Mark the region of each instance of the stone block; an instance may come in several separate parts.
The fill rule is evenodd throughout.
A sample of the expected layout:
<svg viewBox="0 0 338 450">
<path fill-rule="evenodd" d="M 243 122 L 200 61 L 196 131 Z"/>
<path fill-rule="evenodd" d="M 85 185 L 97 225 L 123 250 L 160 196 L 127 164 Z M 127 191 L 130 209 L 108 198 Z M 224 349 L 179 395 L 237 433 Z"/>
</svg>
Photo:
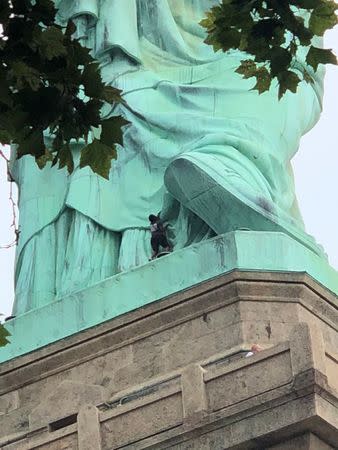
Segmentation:
<svg viewBox="0 0 338 450">
<path fill-rule="evenodd" d="M 195 416 L 205 415 L 207 411 L 207 405 L 206 388 L 204 378 L 205 371 L 200 365 L 196 364 L 188 366 L 182 373 L 181 379 L 183 410 L 183 415 L 186 420 L 193 421 Z"/>
<path fill-rule="evenodd" d="M 46 439 L 47 438 L 41 439 L 31 438 L 25 439 L 20 442 L 13 442 L 12 444 L 4 445 L 0 450 L 80 450 L 78 447 L 77 436 L 74 432 L 72 434 L 65 436 L 56 437 L 50 436 Z"/>
<path fill-rule="evenodd" d="M 34 447 L 30 447 L 30 449 L 28 450 L 80 450 L 77 443 L 77 439 L 76 435 L 74 435 L 70 437 L 66 437 L 50 442 L 41 444 L 43 445 L 38 445 Z"/>
<path fill-rule="evenodd" d="M 325 345 L 328 351 L 333 352 L 338 348 L 338 330 L 337 326 L 338 322 L 338 317 L 335 318 L 334 322 L 330 322 L 329 318 L 332 314 L 323 314 L 326 310 L 326 305 L 319 306 L 318 303 L 316 308 L 312 307 L 310 311 L 303 307 L 299 307 L 299 322 L 304 322 L 319 328 L 322 332 Z M 307 304 L 305 298 L 304 302 Z M 337 304 L 338 306 L 338 299 Z"/>
<path fill-rule="evenodd" d="M 99 418 L 99 411 L 95 406 L 91 405 L 83 405 L 80 410 L 77 418 L 78 430 L 78 450 L 101 450 L 101 438 Z"/>
<path fill-rule="evenodd" d="M 179 330 L 170 343 L 166 347 L 163 353 L 167 371 L 177 369 L 191 363 L 200 361 L 207 358 L 212 355 L 223 352 L 236 346 L 240 342 L 242 342 L 242 332 L 241 323 L 239 322 L 223 328 L 216 329 L 203 336 L 193 336 L 191 329 L 193 325 L 186 326 L 184 330 Z M 220 311 L 220 314 L 226 314 L 226 311 Z M 183 341 L 186 345 L 181 345 Z"/>
<path fill-rule="evenodd" d="M 28 416 L 31 410 L 30 410 L 29 406 L 25 406 L 14 410 L 6 414 L 0 416 L 0 438 L 10 435 L 18 433 L 23 433 L 29 429 L 29 423 Z"/>
<path fill-rule="evenodd" d="M 325 350 L 322 333 L 320 331 L 316 326 L 305 323 L 300 323 L 294 327 L 293 331 L 290 337 L 291 358 L 292 364 L 292 369 L 294 374 L 298 374 L 306 371 L 310 369 L 314 369 L 326 376 L 326 371 Z"/>
<path fill-rule="evenodd" d="M 272 446 L 266 447 L 266 450 L 334 450 L 334 447 L 325 443 L 325 442 L 312 433 L 307 433 L 290 439 L 288 439 L 281 443 Z"/>
<path fill-rule="evenodd" d="M 328 383 L 332 389 L 334 389 L 338 394 L 338 354 L 334 352 L 334 354 L 326 352 L 325 357 L 326 374 L 327 374 Z"/>
<path fill-rule="evenodd" d="M 268 346 L 275 345 L 287 339 L 290 335 L 294 326 L 297 322 L 292 323 L 275 321 L 272 317 L 270 320 L 248 321 L 242 322 L 242 329 L 243 341 L 251 344 L 258 343 L 262 346 Z"/>
<path fill-rule="evenodd" d="M 93 405 L 99 404 L 103 402 L 105 397 L 103 388 L 101 386 L 89 385 L 67 381 L 63 381 L 58 387 L 58 388 L 47 397 L 33 410 L 29 416 L 29 424 L 31 429 L 39 428 L 52 423 L 60 419 L 65 418 L 78 413 L 79 409 L 83 406 L 88 404 Z"/>
<path fill-rule="evenodd" d="M 10 412 L 19 408 L 19 403 L 20 405 L 19 399 L 19 395 L 17 390 L 16 390 L 0 396 L 0 416 L 6 414 L 10 413 Z"/>
<path fill-rule="evenodd" d="M 133 448 L 137 449 L 137 442 L 151 434 L 156 434 L 180 425 L 183 420 L 182 400 L 180 394 L 175 394 L 168 397 L 162 398 L 141 407 L 136 407 L 123 412 L 117 411 L 115 415 L 107 413 L 102 417 L 101 422 L 102 450 L 106 450 L 129 445 Z"/>
<path fill-rule="evenodd" d="M 260 394 L 286 384 L 292 380 L 292 373 L 290 357 L 290 352 L 284 351 L 269 358 L 264 358 L 264 352 L 253 357 L 231 364 L 223 369 L 218 371 L 214 371 L 214 374 L 206 374 L 206 389 L 209 409 L 215 411 L 254 397 Z"/>
</svg>

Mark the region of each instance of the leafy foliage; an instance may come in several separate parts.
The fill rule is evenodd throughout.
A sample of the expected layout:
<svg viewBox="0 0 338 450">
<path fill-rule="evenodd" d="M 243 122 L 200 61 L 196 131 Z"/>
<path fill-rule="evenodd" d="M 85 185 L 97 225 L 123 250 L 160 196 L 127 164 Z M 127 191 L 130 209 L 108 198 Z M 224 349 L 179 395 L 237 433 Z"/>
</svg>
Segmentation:
<svg viewBox="0 0 338 450">
<path fill-rule="evenodd" d="M 105 102 L 112 104 L 123 103 L 121 91 L 102 82 L 98 62 L 93 59 L 89 49 L 82 46 L 79 40 L 74 37 L 77 27 L 70 21 L 65 29 L 56 23 L 56 11 L 53 0 L 0 0 L 0 22 L 4 31 L 0 39 L 0 142 L 3 144 L 16 143 L 18 157 L 29 154 L 34 156 L 40 168 L 44 167 L 48 161 L 61 167 L 67 167 L 70 173 L 75 168 L 70 145 L 71 141 L 83 138 L 88 142 L 88 136 L 93 127 L 103 128 L 102 138 L 98 138 L 86 145 L 82 151 L 81 166 L 88 166 L 95 172 L 107 178 L 112 160 L 117 154 L 115 144 L 122 143 L 121 127 L 129 123 L 121 118 L 101 120 L 100 111 Z M 44 136 L 45 132 L 53 137 L 51 148 L 46 148 Z"/>
<path fill-rule="evenodd" d="M 10 335 L 10 334 L 2 324 L 0 322 L 0 347 L 7 345 L 9 342 L 9 340 L 7 339 Z"/>
<path fill-rule="evenodd" d="M 121 91 L 102 82 L 98 63 L 75 36 L 76 28 L 71 20 L 64 29 L 56 21 L 56 9 L 52 0 L 0 0 L 0 21 L 3 31 L 0 37 L 0 143 L 16 143 L 18 157 L 29 154 L 33 155 L 41 169 L 48 162 L 73 172 L 74 164 L 70 143 L 83 137 L 87 143 L 83 148 L 80 163 L 81 167 L 88 166 L 95 172 L 107 178 L 112 160 L 117 157 L 116 144 L 122 142 L 122 129 L 128 122 L 118 117 L 105 120 L 101 118 L 100 111 L 105 102 L 112 104 L 123 103 Z M 288 91 L 295 92 L 300 81 L 313 82 L 312 75 L 320 64 L 336 64 L 337 60 L 331 50 L 318 48 L 314 43 L 313 37 L 320 36 L 337 23 L 337 4 L 332 0 L 222 0 L 220 5 L 213 7 L 201 23 L 207 29 L 208 35 L 206 41 L 217 51 L 240 50 L 248 54 L 248 59 L 242 61 L 237 71 L 245 78 L 256 77 L 255 89 L 260 93 L 267 91 L 275 78 L 279 84 L 279 99 Z M 295 66 L 297 54 L 302 47 L 308 47 L 305 67 Z M 88 144 L 89 134 L 93 127 L 102 130 L 101 135 Z M 47 132 L 53 138 L 50 148 L 46 148 L 44 136 Z"/>
<path fill-rule="evenodd" d="M 317 71 L 319 64 L 337 64 L 337 59 L 331 50 L 320 48 L 314 45 L 314 37 L 323 36 L 324 32 L 337 24 L 337 16 L 338 4 L 331 0 L 222 0 L 219 6 L 213 7 L 207 14 L 206 18 L 201 21 L 201 25 L 206 28 L 208 35 L 205 42 L 213 46 L 215 51 L 239 50 L 247 53 L 251 58 L 242 61 L 237 70 L 244 78 L 256 77 L 256 84 L 253 89 L 261 93 L 268 91 L 274 78 L 279 83 L 279 98 L 282 98 L 286 91 L 296 92 L 299 83 L 303 80 L 313 82 L 312 74 Z M 298 53 L 302 47 L 307 48 L 306 63 L 301 69 L 298 64 L 295 72 L 295 63 Z"/>
</svg>

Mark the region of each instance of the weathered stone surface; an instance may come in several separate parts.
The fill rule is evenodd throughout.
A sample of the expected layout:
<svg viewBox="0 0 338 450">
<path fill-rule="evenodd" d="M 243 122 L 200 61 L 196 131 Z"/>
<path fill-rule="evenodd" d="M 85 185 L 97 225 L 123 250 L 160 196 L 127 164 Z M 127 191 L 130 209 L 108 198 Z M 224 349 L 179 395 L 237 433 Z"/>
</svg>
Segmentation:
<svg viewBox="0 0 338 450">
<path fill-rule="evenodd" d="M 306 442 L 316 442 L 311 433 L 332 449 L 338 440 L 338 403 L 337 384 L 338 360 L 335 345 L 338 328 L 338 302 L 331 294 L 304 275 L 267 273 L 235 272 L 213 280 L 64 340 L 0 366 L 0 448 L 5 450 L 38 449 L 57 450 L 61 449 L 90 450 L 95 445 L 102 450 L 121 448 L 127 450 L 172 448 L 178 450 L 264 449 L 283 444 L 295 436 L 304 436 Z M 248 358 L 244 357 L 253 343 L 259 343 L 265 350 Z"/>
<path fill-rule="evenodd" d="M 80 450 L 78 447 L 77 443 L 77 439 L 76 435 L 72 435 L 72 436 L 63 437 L 54 441 L 50 442 L 43 443 L 39 445 L 32 447 L 28 447 L 32 450 Z"/>
<path fill-rule="evenodd" d="M 216 373 L 216 377 L 207 381 L 207 387 L 208 405 L 210 410 L 216 411 L 249 398 L 255 396 L 283 385 L 289 383 L 292 377 L 291 361 L 289 352 L 283 352 L 274 357 L 274 363 L 272 364 L 270 359 L 262 359 L 264 354 L 255 356 L 255 363 L 250 370 L 250 377 L 248 377 L 247 361 L 245 359 L 237 363 L 238 369 L 235 371 L 233 365 L 230 366 L 231 370 L 227 371 L 225 368 L 223 375 Z"/>
<path fill-rule="evenodd" d="M 10 392 L 7 394 L 2 395 L 0 398 L 0 416 L 6 414 L 7 414 L 14 410 L 18 408 L 19 404 L 19 398 L 18 391 L 14 391 Z"/>
<path fill-rule="evenodd" d="M 327 444 L 312 433 L 308 433 L 288 440 L 283 443 L 278 444 L 271 447 L 267 447 L 267 450 L 334 450 L 334 447 Z"/>
<path fill-rule="evenodd" d="M 84 405 L 80 410 L 77 418 L 78 428 L 78 444 L 79 450 L 101 450 L 101 438 L 99 418 L 99 413 L 96 407 L 92 405 Z"/>
<path fill-rule="evenodd" d="M 183 415 L 186 421 L 191 421 L 200 416 L 206 414 L 208 407 L 206 392 L 206 388 L 204 380 L 204 376 L 206 372 L 200 365 L 196 364 L 187 367 L 183 372 L 181 376 L 182 399 L 183 405 Z"/>
<path fill-rule="evenodd" d="M 19 441 L 15 441 L 10 444 L 6 444 L 1 447 L 0 446 L 1 450 L 79 450 L 77 440 L 77 433 L 63 434 L 65 433 L 55 433 L 55 436 L 48 435 L 41 438 L 40 436 L 36 437 L 32 436 L 25 439 Z"/>
<path fill-rule="evenodd" d="M 325 349 L 322 335 L 316 326 L 304 323 L 300 323 L 297 327 L 294 328 L 290 336 L 290 340 L 292 344 L 292 350 L 291 354 L 292 366 L 294 373 L 301 373 L 313 368 L 326 375 L 326 366 Z"/>
<path fill-rule="evenodd" d="M 338 355 L 337 353 L 331 354 L 333 353 L 326 352 L 325 356 L 326 356 L 325 362 L 326 372 L 328 380 L 329 385 L 338 392 L 338 361 Z"/>
<path fill-rule="evenodd" d="M 110 419 L 103 417 L 101 430 L 102 436 L 102 446 L 103 450 L 108 450 L 112 448 L 118 448 L 128 444 L 136 446 L 135 443 L 153 434 L 157 434 L 182 424 L 183 417 L 181 396 L 178 393 L 174 395 L 160 399 L 155 403 L 146 404 L 141 407 L 136 407 L 118 415 L 111 417 Z"/>
<path fill-rule="evenodd" d="M 30 429 L 36 429 L 50 424 L 60 419 L 68 417 L 73 414 L 77 414 L 81 407 L 88 404 L 93 405 L 99 404 L 104 401 L 104 390 L 101 386 L 89 385 L 81 383 L 77 383 L 72 381 L 63 381 L 54 392 L 52 392 L 29 414 L 29 421 Z"/>
</svg>

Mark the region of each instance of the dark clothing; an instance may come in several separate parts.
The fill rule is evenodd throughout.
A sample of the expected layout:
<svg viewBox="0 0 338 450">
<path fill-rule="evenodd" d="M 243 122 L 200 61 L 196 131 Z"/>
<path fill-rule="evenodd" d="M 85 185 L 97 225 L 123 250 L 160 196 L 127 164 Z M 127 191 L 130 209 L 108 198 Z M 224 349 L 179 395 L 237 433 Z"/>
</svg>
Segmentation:
<svg viewBox="0 0 338 450">
<path fill-rule="evenodd" d="M 156 222 L 152 223 L 150 228 L 151 230 L 151 246 L 153 251 L 156 255 L 160 252 L 159 251 L 160 246 L 164 248 L 169 248 L 169 244 L 166 235 L 165 226 L 164 228 L 163 224 L 159 218 Z"/>
<path fill-rule="evenodd" d="M 152 249 L 156 255 L 159 253 L 159 247 L 168 248 L 169 246 L 168 240 L 167 239 L 164 233 L 160 233 L 159 232 L 155 233 L 152 233 L 151 241 L 151 245 Z"/>
</svg>

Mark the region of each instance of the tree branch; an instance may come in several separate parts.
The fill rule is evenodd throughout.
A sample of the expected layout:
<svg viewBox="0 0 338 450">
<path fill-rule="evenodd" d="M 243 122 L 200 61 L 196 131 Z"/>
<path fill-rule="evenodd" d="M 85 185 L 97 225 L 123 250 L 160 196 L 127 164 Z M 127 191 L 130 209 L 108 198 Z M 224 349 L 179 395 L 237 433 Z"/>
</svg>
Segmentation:
<svg viewBox="0 0 338 450">
<path fill-rule="evenodd" d="M 16 210 L 17 206 L 14 200 L 13 191 L 13 179 L 10 172 L 9 167 L 9 160 L 3 152 L 4 151 L 0 150 L 0 157 L 1 157 L 6 161 L 8 179 L 10 180 L 10 184 L 9 199 L 11 205 L 12 215 L 12 222 L 10 226 L 10 227 L 14 229 L 15 237 L 14 241 L 11 243 L 4 246 L 0 246 L 0 249 L 8 249 L 14 247 L 18 244 L 19 236 L 20 232 L 17 226 L 17 217 Z"/>
</svg>

